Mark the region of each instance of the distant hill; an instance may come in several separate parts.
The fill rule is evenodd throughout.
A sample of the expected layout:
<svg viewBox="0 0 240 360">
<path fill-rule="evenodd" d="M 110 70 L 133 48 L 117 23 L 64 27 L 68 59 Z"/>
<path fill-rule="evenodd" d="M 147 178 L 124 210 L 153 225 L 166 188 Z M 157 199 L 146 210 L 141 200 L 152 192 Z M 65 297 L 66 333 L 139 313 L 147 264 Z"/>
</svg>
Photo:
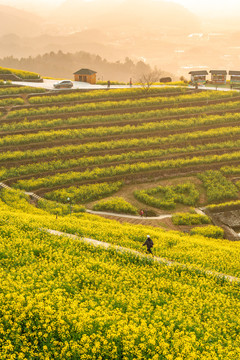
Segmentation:
<svg viewBox="0 0 240 360">
<path fill-rule="evenodd" d="M 186 33 L 190 32 L 199 31 L 201 26 L 197 16 L 192 13 L 181 5 L 171 2 L 148 0 L 130 0 L 109 2 L 108 0 L 97 0 L 87 2 L 83 0 L 66 0 L 55 12 L 55 19 L 59 18 L 65 23 L 69 23 L 73 25 L 78 25 L 82 27 L 99 27 L 103 29 L 108 28 L 122 28 L 122 32 L 126 31 L 129 27 L 134 28 L 142 29 L 145 33 L 154 28 L 158 32 L 171 29 L 176 32 Z"/>
<path fill-rule="evenodd" d="M 41 18 L 34 14 L 8 6 L 0 5 L 0 36 L 11 34 L 18 34 L 19 36 L 36 35 L 40 33 L 42 25 L 42 21 Z"/>
</svg>

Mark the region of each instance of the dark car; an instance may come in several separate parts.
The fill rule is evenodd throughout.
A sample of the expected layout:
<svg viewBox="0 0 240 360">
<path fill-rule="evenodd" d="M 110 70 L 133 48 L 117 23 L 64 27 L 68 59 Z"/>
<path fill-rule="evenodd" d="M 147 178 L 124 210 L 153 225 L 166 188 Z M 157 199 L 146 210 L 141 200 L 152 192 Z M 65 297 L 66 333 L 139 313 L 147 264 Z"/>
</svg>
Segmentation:
<svg viewBox="0 0 240 360">
<path fill-rule="evenodd" d="M 73 83 L 69 80 L 63 80 L 59 82 L 54 84 L 54 86 L 53 84 L 54 88 L 58 89 L 63 88 L 71 88 L 73 87 Z"/>
</svg>

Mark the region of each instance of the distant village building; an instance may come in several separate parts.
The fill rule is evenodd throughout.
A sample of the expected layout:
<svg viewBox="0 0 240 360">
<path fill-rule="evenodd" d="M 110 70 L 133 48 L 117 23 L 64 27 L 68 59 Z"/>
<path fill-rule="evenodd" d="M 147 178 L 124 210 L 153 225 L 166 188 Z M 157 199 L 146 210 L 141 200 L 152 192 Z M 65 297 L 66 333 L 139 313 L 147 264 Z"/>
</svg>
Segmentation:
<svg viewBox="0 0 240 360">
<path fill-rule="evenodd" d="M 170 77 L 162 77 L 164 78 L 160 78 L 160 82 L 163 83 L 165 83 L 172 82 L 172 78 Z"/>
<path fill-rule="evenodd" d="M 227 71 L 225 70 L 210 70 L 211 75 L 211 79 L 212 83 L 217 84 L 226 84 Z"/>
<path fill-rule="evenodd" d="M 191 76 L 191 82 L 194 83 L 205 83 L 206 81 L 206 77 L 208 74 L 209 73 L 205 70 L 200 70 L 202 71 L 190 71 L 189 73 Z"/>
<path fill-rule="evenodd" d="M 235 84 L 239 85 L 240 83 L 240 71 L 229 71 L 230 79 L 230 84 L 233 84 L 231 85 Z"/>
<path fill-rule="evenodd" d="M 96 84 L 96 72 L 92 70 L 88 69 L 80 69 L 80 70 L 74 73 L 74 79 L 75 81 L 86 82 L 92 84 Z"/>
</svg>

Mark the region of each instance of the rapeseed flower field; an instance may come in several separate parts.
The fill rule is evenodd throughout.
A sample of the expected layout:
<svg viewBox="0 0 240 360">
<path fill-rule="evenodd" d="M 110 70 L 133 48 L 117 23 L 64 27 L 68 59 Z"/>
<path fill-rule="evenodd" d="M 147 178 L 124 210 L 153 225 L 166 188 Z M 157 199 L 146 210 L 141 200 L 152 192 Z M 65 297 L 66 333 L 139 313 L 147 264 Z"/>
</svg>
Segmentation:
<svg viewBox="0 0 240 360">
<path fill-rule="evenodd" d="M 240 348 L 240 243 L 211 237 L 218 229 L 211 227 L 199 227 L 193 235 L 149 226 L 124 224 L 85 213 L 83 205 L 117 193 L 121 186 L 159 181 L 152 189 L 155 200 L 161 197 L 159 184 L 173 175 L 181 184 L 174 183 L 175 188 L 169 187 L 168 200 L 191 206 L 203 200 L 206 192 L 208 202 L 239 198 L 238 184 L 232 185 L 233 175 L 239 173 L 239 94 L 235 92 L 196 91 L 184 88 L 159 88 L 144 93 L 140 90 L 127 89 L 91 92 L 76 92 L 35 95 L 21 87 L 19 91 L 12 88 L 2 88 L 0 178 L 11 187 L 32 190 L 51 201 L 20 191 L 0 190 L 0 360 L 239 360 Z M 183 189 L 182 176 L 204 172 L 210 168 L 215 169 L 209 181 L 204 174 L 203 186 L 196 177 L 197 191 L 192 183 Z M 163 259 L 162 263 L 145 254 L 146 248 L 142 246 L 148 234 L 154 242 L 153 254 Z M 115 197 L 110 203 L 111 209 L 123 212 L 127 205 Z M 99 240 L 99 246 L 84 242 L 84 237 Z M 193 222 L 193 214 L 181 216 L 184 221 Z M 49 232 L 49 228 L 66 234 L 61 236 Z M 116 245 L 132 250 L 122 252 Z M 104 241 L 111 245 L 107 248 L 102 247 Z M 204 219 L 198 215 L 196 220 L 201 223 Z M 18 107 L 8 106 L 15 103 L 19 103 Z M 78 235 L 70 239 L 67 234 Z M 221 168 L 221 173 L 216 174 L 216 170 Z"/>
<path fill-rule="evenodd" d="M 239 283 L 230 281 L 200 271 L 204 268 L 220 270 L 233 275 L 239 275 L 239 244 L 223 240 L 206 239 L 200 236 L 194 236 L 148 227 L 123 224 L 86 214 L 71 215 L 56 218 L 42 210 L 30 211 L 31 205 L 23 211 L 15 210 L 4 202 L 0 202 L 0 280 L 1 284 L 0 301 L 0 339 L 1 359 L 41 360 L 60 359 L 116 359 L 193 360 L 238 359 L 240 350 L 240 318 Z M 56 229 L 122 245 L 142 251 L 142 243 L 147 233 L 154 239 L 154 251 L 163 257 L 180 260 L 185 263 L 198 266 L 200 270 L 158 264 L 149 257 L 141 257 L 128 253 L 121 253 L 112 248 L 107 250 L 72 239 L 49 234 L 43 230 L 47 228 Z"/>
</svg>

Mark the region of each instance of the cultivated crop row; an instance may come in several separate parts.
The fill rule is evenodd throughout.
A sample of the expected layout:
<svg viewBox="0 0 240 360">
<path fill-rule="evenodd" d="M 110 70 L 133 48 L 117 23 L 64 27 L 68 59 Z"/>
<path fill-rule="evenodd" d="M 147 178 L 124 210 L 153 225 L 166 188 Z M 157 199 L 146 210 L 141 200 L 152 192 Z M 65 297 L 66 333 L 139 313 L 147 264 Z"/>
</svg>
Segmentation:
<svg viewBox="0 0 240 360">
<path fill-rule="evenodd" d="M 202 126 L 206 125 L 215 124 L 221 124 L 231 122 L 238 122 L 240 119 L 240 113 L 226 113 L 228 114 L 202 116 L 176 120 L 177 119 L 158 121 L 158 117 L 154 122 L 149 122 L 142 125 L 135 125 L 136 133 L 140 129 L 144 128 L 150 130 L 161 130 L 182 129 L 190 127 Z M 91 123 L 96 121 L 98 123 L 102 120 L 104 123 L 104 120 L 111 121 L 117 121 L 118 118 L 122 127 L 116 126 L 120 130 L 126 122 L 130 122 L 138 118 L 135 116 L 131 116 L 131 114 L 124 114 L 128 116 L 116 116 L 116 119 L 113 115 L 110 119 L 106 116 L 107 120 L 105 117 L 97 117 L 85 119 L 81 118 L 56 119 L 54 120 L 36 120 L 30 122 L 26 121 L 15 123 L 5 123 L 0 126 L 0 131 L 6 132 L 4 131 L 25 130 L 36 129 L 41 128 L 45 126 L 50 128 L 54 128 L 58 126 L 64 125 L 66 126 L 87 124 L 87 119 Z M 143 117 L 138 119 L 142 121 L 142 122 L 146 121 L 148 117 Z M 109 127 L 109 129 L 114 129 L 113 127 Z"/>
<path fill-rule="evenodd" d="M 18 105 L 22 105 L 24 104 L 24 100 L 21 98 L 20 97 L 18 98 L 14 97 L 16 98 L 7 98 L 1 99 L 0 97 L 0 106 Z"/>
<path fill-rule="evenodd" d="M 146 91 L 140 88 L 121 89 L 107 90 L 96 90 L 88 92 L 76 92 L 68 94 L 64 94 L 50 95 L 38 97 L 39 96 L 33 96 L 29 98 L 29 104 L 41 104 L 61 102 L 75 101 L 89 99 L 102 99 L 111 98 L 132 97 L 141 95 L 145 96 L 149 96 L 153 94 L 157 94 L 161 95 L 175 93 L 185 93 L 190 91 L 186 88 L 176 87 L 163 87 L 155 88 L 153 87 Z"/>
<path fill-rule="evenodd" d="M 160 171 L 166 169 L 181 169 L 189 166 L 224 162 L 231 161 L 235 161 L 240 159 L 240 151 L 219 155 L 195 156 L 197 157 L 182 159 L 171 159 L 163 161 L 158 161 L 158 160 L 147 162 L 141 162 L 133 164 L 126 164 L 101 168 L 95 168 L 92 170 L 86 170 L 82 172 L 71 172 L 34 179 L 26 180 L 20 180 L 14 184 L 15 187 L 26 190 L 34 190 L 40 188 L 50 188 L 55 186 L 64 185 L 87 180 L 97 180 L 106 177 L 112 177 L 120 175 L 135 174 L 148 171 Z"/>
<path fill-rule="evenodd" d="M 37 108 L 36 109 L 32 108 L 16 110 L 9 112 L 7 116 L 8 119 L 20 117 L 36 116 L 41 115 L 60 114 L 77 112 L 92 111 L 96 111 L 116 109 L 140 108 L 148 106 L 158 106 L 166 104 L 180 104 L 186 102 L 190 102 L 206 100 L 212 100 L 236 97 L 238 96 L 238 92 L 216 92 L 211 91 L 207 92 L 203 92 L 189 95 L 183 95 L 176 97 L 167 97 L 147 98 L 138 100 L 112 101 L 108 101 L 97 103 L 92 102 L 92 103 L 81 104 L 72 106 L 57 106 Z"/>
<path fill-rule="evenodd" d="M 45 159 L 49 157 L 55 157 L 71 155 L 71 156 L 79 154 L 85 154 L 96 151 L 117 150 L 123 149 L 123 150 L 140 147 L 140 148 L 161 145 L 167 145 L 175 142 L 178 143 L 189 141 L 195 141 L 201 139 L 205 140 L 206 139 L 217 138 L 223 136 L 234 136 L 239 134 L 239 130 L 237 127 L 233 128 L 222 128 L 210 130 L 171 135 L 165 138 L 161 137 L 138 138 L 128 139 L 112 140 L 100 142 L 93 142 L 85 144 L 60 146 L 50 148 L 46 148 L 34 150 L 18 151 L 7 151 L 0 153 L 0 161 L 4 162 L 20 160 L 37 159 Z M 223 149 L 225 146 L 230 149 L 239 146 L 239 141 L 233 141 L 229 140 L 222 143 L 208 144 L 206 149 L 205 145 L 190 146 L 186 145 L 186 152 L 191 151 L 197 151 L 215 149 Z M 162 150 L 161 156 L 170 153 L 184 152 L 184 148 L 175 148 Z"/>
<path fill-rule="evenodd" d="M 204 116 L 205 113 L 217 112 L 220 111 L 225 112 L 223 110 L 236 112 L 240 105 L 239 101 L 234 102 L 229 102 L 206 106 L 202 106 L 178 108 L 165 109 L 131 113 L 104 115 L 83 116 L 51 119 L 25 120 L 15 122 L 4 120 L 0 127 L 0 131 L 8 131 L 37 129 L 46 128 L 53 128 L 61 126 L 82 125 L 87 124 L 115 122 L 124 123 L 138 120 L 142 121 L 151 119 L 155 121 L 160 120 L 165 117 L 177 118 L 181 116 L 194 114 Z"/>
<path fill-rule="evenodd" d="M 141 150 L 129 152 L 122 152 L 119 154 L 96 155 L 96 156 L 65 159 L 46 161 L 41 161 L 41 162 L 23 165 L 19 165 L 15 167 L 6 168 L 2 167 L 0 170 L 0 180 L 6 180 L 13 177 L 17 177 L 25 175 L 36 174 L 47 172 L 56 171 L 61 169 L 63 170 L 72 169 L 76 167 L 84 167 L 102 165 L 118 162 L 126 162 L 136 160 L 157 158 L 169 155 L 180 154 L 182 157 L 192 153 L 216 150 L 224 150 L 226 149 L 231 150 L 240 148 L 240 139 L 235 141 L 231 141 L 214 143 L 192 146 L 162 149 Z"/>
<path fill-rule="evenodd" d="M 76 139 L 97 138 L 106 136 L 134 134 L 138 133 L 140 134 L 154 131 L 169 130 L 176 128 L 183 128 L 187 127 L 213 124 L 223 123 L 230 121 L 236 122 L 240 115 L 226 115 L 226 117 L 213 116 L 195 119 L 187 119 L 186 122 L 181 120 L 161 122 L 155 122 L 136 125 L 115 126 L 107 127 L 95 127 L 91 128 L 75 129 L 43 131 L 36 133 L 14 135 L 10 135 L 0 138 L 0 146 L 27 144 L 43 142 L 50 142 L 59 140 Z M 232 130 L 232 134 L 238 133 L 238 128 L 236 125 Z M 174 136 L 181 136 L 181 134 L 175 134 L 168 137 L 174 139 Z M 166 138 L 162 138 L 162 143 L 166 143 Z M 220 133 L 223 130 L 223 129 L 219 129 Z"/>
<path fill-rule="evenodd" d="M 46 90 L 42 88 L 34 88 L 26 86 L 17 86 L 19 87 L 13 86 L 15 87 L 0 88 L 0 96 L 7 95 L 22 94 L 37 93 L 44 93 Z"/>
</svg>

